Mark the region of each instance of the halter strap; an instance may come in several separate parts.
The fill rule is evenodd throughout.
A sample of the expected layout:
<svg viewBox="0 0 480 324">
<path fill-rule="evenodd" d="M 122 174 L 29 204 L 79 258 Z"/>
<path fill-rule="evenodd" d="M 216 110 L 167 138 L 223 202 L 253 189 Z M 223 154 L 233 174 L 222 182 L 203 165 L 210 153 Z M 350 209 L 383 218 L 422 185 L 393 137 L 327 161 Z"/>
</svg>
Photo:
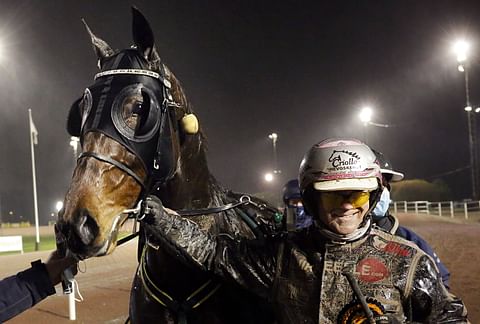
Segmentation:
<svg viewBox="0 0 480 324">
<path fill-rule="evenodd" d="M 118 168 L 136 180 L 141 186 L 143 191 L 145 191 L 146 187 L 143 181 L 133 170 L 123 163 L 113 159 L 108 156 L 100 154 L 93 152 L 82 152 L 78 158 L 77 160 L 79 160 L 86 157 L 92 157 L 100 161 L 108 163 Z"/>
<path fill-rule="evenodd" d="M 171 84 L 169 80 L 168 80 L 160 74 L 156 72 L 148 70 L 138 69 L 112 69 L 114 70 L 109 70 L 97 73 L 94 78 L 94 80 L 98 80 L 97 79 L 105 76 L 118 75 L 126 75 L 124 74 L 132 75 L 142 75 L 152 77 L 159 80 L 163 83 L 163 85 L 169 89 L 171 88 Z"/>
</svg>

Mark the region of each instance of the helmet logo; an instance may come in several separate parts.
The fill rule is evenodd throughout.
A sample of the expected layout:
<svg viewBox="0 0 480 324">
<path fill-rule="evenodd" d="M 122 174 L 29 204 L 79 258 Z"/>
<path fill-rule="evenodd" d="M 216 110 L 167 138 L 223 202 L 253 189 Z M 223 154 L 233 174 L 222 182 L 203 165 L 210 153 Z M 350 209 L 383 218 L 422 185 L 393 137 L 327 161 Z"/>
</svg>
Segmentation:
<svg viewBox="0 0 480 324">
<path fill-rule="evenodd" d="M 349 170 L 353 169 L 358 168 L 357 163 L 359 163 L 361 159 L 359 155 L 355 152 L 351 152 L 346 150 L 334 150 L 328 160 L 331 164 L 333 170 Z"/>
</svg>

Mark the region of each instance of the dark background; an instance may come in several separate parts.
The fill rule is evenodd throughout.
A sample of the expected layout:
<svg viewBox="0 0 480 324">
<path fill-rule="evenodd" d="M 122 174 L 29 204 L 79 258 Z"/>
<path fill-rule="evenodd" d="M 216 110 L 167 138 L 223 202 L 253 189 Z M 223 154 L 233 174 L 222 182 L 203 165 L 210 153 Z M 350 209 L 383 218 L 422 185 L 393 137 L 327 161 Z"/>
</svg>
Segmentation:
<svg viewBox="0 0 480 324">
<path fill-rule="evenodd" d="M 370 103 L 374 108 L 373 122 L 394 125 L 390 128 L 368 127 L 368 143 L 388 156 L 396 169 L 405 173 L 407 179 L 420 178 L 445 181 L 452 190 L 452 199 L 469 198 L 470 192 L 468 142 L 463 74 L 457 71 L 455 58 L 449 48 L 457 37 L 468 37 L 473 43 L 470 74 L 471 80 L 471 102 L 480 106 L 479 77 L 480 27 L 479 3 L 475 1 L 182 1 L 44 1 L 1 0 L 0 5 L 0 38 L 4 58 L 0 63 L 0 195 L 2 216 L 13 210 L 16 217 L 33 220 L 32 181 L 27 108 L 31 108 L 39 136 L 39 145 L 35 147 L 40 214 L 42 223 L 50 219 L 57 200 L 63 200 L 75 163 L 65 126 L 66 115 L 70 105 L 91 82 L 96 71 L 96 59 L 80 18 L 84 17 L 96 34 L 118 50 L 132 44 L 130 4 L 134 4 L 147 16 L 155 33 L 157 47 L 162 58 L 182 81 L 208 139 L 210 169 L 220 182 L 237 191 L 256 192 L 278 190 L 287 179 L 295 177 L 303 154 L 314 143 L 331 136 L 351 136 L 363 139 L 365 129 L 356 116 L 362 104 Z M 274 131 L 278 133 L 278 163 L 283 175 L 270 185 L 263 180 L 263 174 L 272 169 L 272 143 L 267 136 Z"/>
</svg>

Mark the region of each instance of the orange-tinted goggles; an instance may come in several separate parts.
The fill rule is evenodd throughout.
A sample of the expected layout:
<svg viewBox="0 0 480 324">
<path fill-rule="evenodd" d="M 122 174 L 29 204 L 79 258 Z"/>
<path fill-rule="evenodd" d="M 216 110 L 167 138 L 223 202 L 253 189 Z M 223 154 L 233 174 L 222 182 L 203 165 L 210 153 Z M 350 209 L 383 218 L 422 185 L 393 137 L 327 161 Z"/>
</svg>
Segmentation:
<svg viewBox="0 0 480 324">
<path fill-rule="evenodd" d="M 334 191 L 330 192 L 321 192 L 320 197 L 324 210 L 330 210 L 341 207 L 342 204 L 346 202 L 352 204 L 353 208 L 357 208 L 361 207 L 366 204 L 369 200 L 370 196 L 370 192 L 362 191 Z"/>
</svg>

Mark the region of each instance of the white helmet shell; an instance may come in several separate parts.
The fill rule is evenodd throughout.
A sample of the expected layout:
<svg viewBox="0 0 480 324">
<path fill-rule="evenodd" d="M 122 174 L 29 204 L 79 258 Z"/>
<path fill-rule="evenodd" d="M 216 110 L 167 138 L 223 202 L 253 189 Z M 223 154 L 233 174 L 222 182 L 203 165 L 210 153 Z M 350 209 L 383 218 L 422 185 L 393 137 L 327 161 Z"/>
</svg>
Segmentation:
<svg viewBox="0 0 480 324">
<path fill-rule="evenodd" d="M 371 191 L 376 190 L 381 182 L 380 166 L 376 163 L 376 159 L 375 155 L 370 148 L 359 140 L 353 139 L 334 138 L 325 140 L 312 146 L 303 159 L 301 163 L 299 173 L 300 187 L 302 192 L 312 184 L 313 189 L 320 191 L 363 190 Z"/>
</svg>

